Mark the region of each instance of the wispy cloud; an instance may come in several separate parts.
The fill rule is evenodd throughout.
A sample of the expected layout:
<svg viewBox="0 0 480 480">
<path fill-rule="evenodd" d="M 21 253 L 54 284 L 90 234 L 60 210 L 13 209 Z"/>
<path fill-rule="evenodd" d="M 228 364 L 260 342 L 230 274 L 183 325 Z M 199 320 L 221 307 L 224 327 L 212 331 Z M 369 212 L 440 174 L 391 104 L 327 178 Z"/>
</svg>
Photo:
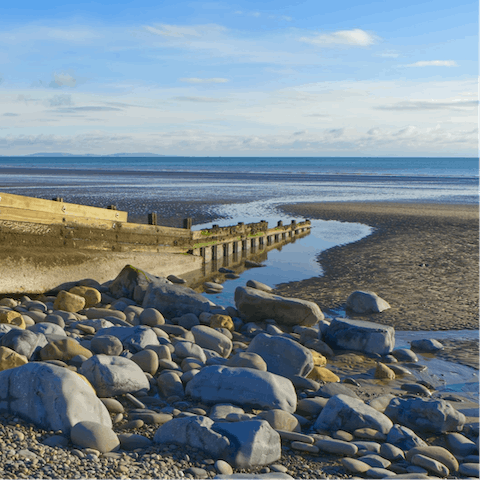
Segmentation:
<svg viewBox="0 0 480 480">
<path fill-rule="evenodd" d="M 154 26 L 144 26 L 145 30 L 152 34 L 165 37 L 181 38 L 190 37 L 200 37 L 208 35 L 214 32 L 221 32 L 226 30 L 226 28 L 216 24 L 211 24 L 188 26 L 184 26 L 163 24 L 159 24 Z"/>
<path fill-rule="evenodd" d="M 401 55 L 400 54 L 393 52 L 382 52 L 384 53 L 379 53 L 374 56 L 385 58 L 397 58 Z"/>
<path fill-rule="evenodd" d="M 373 108 L 381 110 L 404 111 L 429 110 L 442 110 L 446 109 L 453 110 L 462 110 L 474 108 L 478 106 L 478 100 L 439 101 L 431 100 L 413 100 L 411 101 L 404 101 L 388 105 L 381 105 Z"/>
<path fill-rule="evenodd" d="M 188 83 L 197 84 L 213 83 L 217 84 L 230 82 L 229 81 L 229 80 L 225 78 L 201 78 L 194 77 L 190 78 L 180 78 L 179 81 Z"/>
<path fill-rule="evenodd" d="M 52 107 L 66 106 L 73 105 L 73 101 L 72 100 L 71 95 L 54 95 L 53 97 L 48 100 L 48 105 Z"/>
<path fill-rule="evenodd" d="M 56 73 L 56 71 L 53 75 L 55 79 L 51 82 L 49 86 L 53 88 L 59 88 L 57 87 L 67 86 L 72 88 L 76 86 L 76 80 L 73 76 L 68 73 L 63 72 L 61 73 Z"/>
<path fill-rule="evenodd" d="M 457 67 L 458 65 L 455 61 L 451 60 L 434 60 L 430 61 L 420 61 L 410 64 L 404 66 L 409 67 L 432 67 L 430 66 L 437 67 Z"/>
<path fill-rule="evenodd" d="M 12 117 L 19 116 L 19 114 L 7 112 L 3 114 L 3 116 Z"/>
<path fill-rule="evenodd" d="M 101 106 L 79 106 L 77 107 L 73 107 L 57 108 L 54 112 L 63 113 L 73 113 L 94 112 L 105 112 L 122 111 L 121 108 Z"/>
<path fill-rule="evenodd" d="M 353 29 L 351 30 L 340 30 L 335 32 L 319 34 L 309 37 L 300 37 L 300 41 L 320 46 L 337 46 L 341 45 L 346 46 L 357 46 L 366 47 L 378 42 L 379 37 L 371 33 L 369 33 L 361 29 Z"/>
<path fill-rule="evenodd" d="M 227 101 L 226 99 L 222 99 L 209 97 L 187 96 L 178 96 L 173 98 L 173 100 L 185 102 L 190 102 L 211 103 L 223 103 Z"/>
</svg>

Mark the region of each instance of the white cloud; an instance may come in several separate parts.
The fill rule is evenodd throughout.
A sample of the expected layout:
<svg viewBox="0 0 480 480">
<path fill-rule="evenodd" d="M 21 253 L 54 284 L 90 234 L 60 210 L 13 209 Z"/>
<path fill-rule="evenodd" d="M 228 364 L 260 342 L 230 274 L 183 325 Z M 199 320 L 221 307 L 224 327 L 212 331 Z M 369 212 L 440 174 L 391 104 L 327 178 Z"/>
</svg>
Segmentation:
<svg viewBox="0 0 480 480">
<path fill-rule="evenodd" d="M 364 47 L 372 45 L 378 41 L 379 37 L 373 34 L 367 32 L 361 29 L 353 29 L 351 30 L 340 30 L 335 32 L 322 34 L 311 37 L 300 37 L 300 41 L 320 46 L 333 46 L 337 45 L 356 46 L 360 46 Z"/>
<path fill-rule="evenodd" d="M 478 106 L 478 100 L 451 100 L 447 101 L 427 100 L 412 100 L 410 101 L 404 101 L 388 105 L 380 105 L 373 108 L 384 110 L 402 111 L 409 110 L 413 111 L 418 110 L 443 110 L 447 109 L 452 110 L 459 110 L 472 109 Z"/>
<path fill-rule="evenodd" d="M 72 87 L 72 88 L 76 86 L 76 80 L 74 77 L 67 73 L 56 73 L 56 71 L 53 75 L 54 79 L 50 84 L 51 87 L 60 87 L 65 86 Z"/>
<path fill-rule="evenodd" d="M 53 97 L 48 100 L 48 105 L 52 107 L 67 106 L 73 105 L 71 95 L 54 95 Z"/>
<path fill-rule="evenodd" d="M 144 26 L 145 30 L 155 35 L 167 37 L 179 38 L 192 37 L 201 37 L 209 35 L 216 32 L 222 32 L 226 30 L 226 28 L 216 24 L 210 24 L 190 26 L 185 26 L 162 24 L 154 26 Z"/>
<path fill-rule="evenodd" d="M 432 66 L 437 67 L 454 67 L 458 66 L 456 62 L 452 60 L 434 60 L 430 61 L 420 61 L 410 64 L 404 66 L 409 67 L 428 67 Z"/>
<path fill-rule="evenodd" d="M 376 54 L 376 56 L 386 58 L 397 58 L 401 55 L 400 54 L 392 52 L 386 52 L 382 53 Z"/>
<path fill-rule="evenodd" d="M 189 83 L 195 84 L 212 83 L 218 84 L 221 83 L 225 83 L 229 82 L 229 80 L 225 78 L 199 78 L 193 77 L 191 78 L 180 78 L 179 81 Z"/>
<path fill-rule="evenodd" d="M 223 103 L 227 101 L 228 100 L 223 99 L 207 97 L 189 96 L 178 96 L 173 98 L 173 100 L 180 101 L 190 102 L 211 103 Z"/>
</svg>

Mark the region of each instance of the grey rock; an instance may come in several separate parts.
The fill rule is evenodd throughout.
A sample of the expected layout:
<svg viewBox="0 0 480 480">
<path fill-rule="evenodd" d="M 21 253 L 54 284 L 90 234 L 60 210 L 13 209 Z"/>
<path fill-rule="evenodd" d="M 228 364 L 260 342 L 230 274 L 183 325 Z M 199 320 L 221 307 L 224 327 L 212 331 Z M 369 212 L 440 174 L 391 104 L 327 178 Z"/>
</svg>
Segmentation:
<svg viewBox="0 0 480 480">
<path fill-rule="evenodd" d="M 121 449 L 126 450 L 144 449 L 149 447 L 153 445 L 153 442 L 148 438 L 144 436 L 139 434 L 128 433 L 126 434 L 119 434 L 118 438 L 120 442 Z"/>
<path fill-rule="evenodd" d="M 208 417 L 215 421 L 224 420 L 228 415 L 233 413 L 240 414 L 245 414 L 244 410 L 240 407 L 230 404 L 215 404 L 212 408 Z"/>
<path fill-rule="evenodd" d="M 393 398 L 384 413 L 394 422 L 408 427 L 418 431 L 440 433 L 457 431 L 462 429 L 466 419 L 464 415 L 456 410 L 446 401 L 437 399 L 411 398 Z"/>
<path fill-rule="evenodd" d="M 411 341 L 411 348 L 416 351 L 420 352 L 433 353 L 443 349 L 444 347 L 439 341 L 432 339 L 420 339 Z"/>
<path fill-rule="evenodd" d="M 393 349 L 395 344 L 395 332 L 393 327 L 383 325 L 372 322 L 354 320 L 343 318 L 335 318 L 327 329 L 325 337 L 328 344 L 333 348 L 352 350 L 383 355 L 390 353 Z"/>
<path fill-rule="evenodd" d="M 199 360 L 203 363 L 205 363 L 207 359 L 205 354 L 202 348 L 198 345 L 194 343 L 186 341 L 185 342 L 181 341 L 176 343 L 175 348 L 175 355 L 180 358 L 184 358 L 188 357 L 195 358 Z"/>
<path fill-rule="evenodd" d="M 90 346 L 91 351 L 95 354 L 101 354 L 117 356 L 120 355 L 123 350 L 123 345 L 119 338 L 112 335 L 95 335 L 91 341 Z"/>
<path fill-rule="evenodd" d="M 257 369 L 263 371 L 267 371 L 267 365 L 264 359 L 259 355 L 255 353 L 249 352 L 239 352 L 228 359 L 226 365 L 230 367 L 241 367 L 252 368 Z"/>
<path fill-rule="evenodd" d="M 395 349 L 392 351 L 392 355 L 399 361 L 404 362 L 418 362 L 418 358 L 416 354 L 412 350 L 404 348 L 398 348 L 400 349 Z"/>
<path fill-rule="evenodd" d="M 180 285 L 160 283 L 154 280 L 148 287 L 142 305 L 145 308 L 155 308 L 168 318 L 179 317 L 187 313 L 193 313 L 198 316 L 201 312 L 208 312 L 213 304 L 208 299 L 189 288 Z"/>
<path fill-rule="evenodd" d="M 193 334 L 196 344 L 205 349 L 213 350 L 226 359 L 230 354 L 233 347 L 232 342 L 229 338 L 211 327 L 201 325 L 192 327 L 191 332 Z"/>
<path fill-rule="evenodd" d="M 130 359 L 118 356 L 110 356 L 98 354 L 93 356 L 83 363 L 78 372 L 83 375 L 88 379 L 95 389 L 100 397 L 111 397 L 127 393 L 131 393 L 139 391 L 143 389 L 150 389 L 150 384 L 145 374 L 137 364 Z"/>
<path fill-rule="evenodd" d="M 305 347 L 315 351 L 323 355 L 328 358 L 333 358 L 335 355 L 331 347 L 329 346 L 323 341 L 319 339 L 309 339 L 311 340 L 307 340 L 304 344 Z"/>
<path fill-rule="evenodd" d="M 267 371 L 290 378 L 297 375 L 305 377 L 312 371 L 314 364 L 313 357 L 309 349 L 303 346 L 299 343 L 291 339 L 278 336 L 273 336 L 263 333 L 256 336 L 251 342 L 246 352 L 256 353 L 261 356 L 267 365 Z"/>
<path fill-rule="evenodd" d="M 452 452 L 456 455 L 463 457 L 474 454 L 478 450 L 477 445 L 465 436 L 459 433 L 448 433 L 446 436 L 447 443 L 451 452 Z"/>
<path fill-rule="evenodd" d="M 85 448 L 93 448 L 102 453 L 110 452 L 118 449 L 120 445 L 119 439 L 112 429 L 113 428 L 91 421 L 82 421 L 74 425 L 70 434 L 72 443 Z"/>
<path fill-rule="evenodd" d="M 301 429 L 298 419 L 294 415 L 283 410 L 275 409 L 260 412 L 257 416 L 257 418 L 267 421 L 273 429 L 277 430 L 288 431 L 300 431 Z"/>
<path fill-rule="evenodd" d="M 162 280 L 130 265 L 126 265 L 109 286 L 109 290 L 111 295 L 116 298 L 120 298 L 125 297 L 131 300 L 134 296 L 135 290 L 137 287 L 142 290 L 145 291 L 151 283 L 153 278 L 159 282 Z M 165 283 L 169 280 L 163 279 Z"/>
<path fill-rule="evenodd" d="M 177 396 L 183 398 L 185 394 L 184 387 L 179 375 L 176 373 L 171 371 L 167 371 L 160 374 L 157 379 L 158 386 L 161 394 L 166 398 L 173 396 Z M 193 379 L 188 383 L 190 384 Z"/>
<path fill-rule="evenodd" d="M 396 446 L 389 443 L 383 443 L 380 448 L 380 455 L 386 459 L 392 461 L 400 461 L 405 459 L 405 455 L 404 451 L 400 448 Z"/>
<path fill-rule="evenodd" d="M 462 463 L 459 467 L 459 473 L 464 476 L 474 478 L 479 478 L 480 476 L 480 467 L 479 463 Z"/>
<path fill-rule="evenodd" d="M 442 447 L 438 446 L 425 446 L 421 447 L 414 447 L 408 451 L 406 457 L 407 461 L 412 461 L 412 458 L 417 455 L 422 455 L 431 458 L 440 462 L 446 466 L 450 471 L 458 471 L 459 467 L 459 464 L 456 458 L 446 449 Z"/>
<path fill-rule="evenodd" d="M 41 322 L 26 328 L 27 330 L 35 333 L 39 333 L 44 334 L 48 341 L 52 336 L 59 336 L 66 337 L 66 334 L 63 328 L 56 324 L 47 322 Z"/>
<path fill-rule="evenodd" d="M 389 432 L 393 425 L 391 421 L 388 417 L 369 406 L 360 400 L 341 394 L 330 398 L 318 417 L 314 425 L 314 429 L 331 431 L 342 430 L 352 432 L 357 429 L 367 427 L 375 429 L 385 434 Z"/>
<path fill-rule="evenodd" d="M 334 396 L 339 394 L 348 396 L 354 398 L 358 399 L 358 397 L 352 389 L 345 385 L 338 383 L 328 383 L 321 386 L 315 393 L 315 395 L 326 398 L 330 398 Z"/>
<path fill-rule="evenodd" d="M 274 318 L 279 324 L 312 326 L 325 317 L 316 303 L 303 300 L 283 297 L 265 292 L 249 287 L 237 287 L 235 291 L 235 302 L 236 308 L 239 312 L 241 317 L 253 322 Z"/>
<path fill-rule="evenodd" d="M 41 333 L 36 333 L 29 330 L 17 329 L 12 329 L 0 338 L 0 346 L 4 346 L 9 348 L 20 354 L 26 356 L 28 360 L 37 352 L 46 345 L 48 342 L 47 338 Z"/>
<path fill-rule="evenodd" d="M 273 288 L 261 282 L 254 280 L 251 279 L 246 282 L 246 286 L 249 287 L 266 292 L 270 292 L 273 291 Z"/>
<path fill-rule="evenodd" d="M 141 325 L 151 326 L 152 327 L 165 324 L 165 320 L 163 316 L 157 309 L 153 308 L 146 308 L 139 314 L 139 320 Z"/>
<path fill-rule="evenodd" d="M 303 415 L 314 417 L 317 417 L 325 406 L 328 400 L 327 398 L 319 397 L 312 398 L 308 398 L 302 399 L 298 401 L 296 413 L 300 413 L 298 414 Z"/>
<path fill-rule="evenodd" d="M 222 455 L 224 459 L 237 468 L 249 468 L 260 465 L 265 465 L 274 462 L 281 458 L 281 444 L 280 435 L 271 427 L 267 421 L 261 420 L 251 420 L 242 422 L 228 423 L 214 423 L 212 429 L 217 432 L 228 438 L 230 444 L 225 450 Z"/>
<path fill-rule="evenodd" d="M 291 381 L 281 376 L 270 373 L 248 368 L 236 368 L 221 366 L 206 366 L 187 384 L 186 393 L 194 398 L 207 403 L 232 403 L 255 408 L 268 409 L 278 408 L 293 413 L 296 409 L 297 400 L 295 390 Z"/>
<path fill-rule="evenodd" d="M 316 441 L 314 445 L 318 447 L 322 451 L 338 455 L 354 456 L 358 452 L 358 447 L 353 443 L 335 439 L 331 438 L 324 438 Z"/>
<path fill-rule="evenodd" d="M 157 355 L 154 351 L 147 349 L 138 352 L 133 355 L 130 359 L 138 365 L 143 371 L 148 373 L 151 375 L 155 375 L 159 367 L 159 360 Z"/>
<path fill-rule="evenodd" d="M 405 451 L 406 451 L 418 446 L 428 446 L 414 431 L 407 427 L 397 424 L 395 424 L 390 431 L 387 436 L 387 442 Z"/>
<path fill-rule="evenodd" d="M 68 435 L 72 426 L 81 421 L 93 421 L 111 427 L 112 423 L 108 411 L 89 384 L 77 374 L 65 368 L 42 362 L 34 362 L 0 372 L 0 384 L 4 387 L 0 388 L 0 413 L 9 413 L 23 418 L 46 430 L 61 430 Z"/>
<path fill-rule="evenodd" d="M 200 321 L 198 317 L 194 314 L 193 313 L 189 313 L 189 314 L 182 315 L 182 316 L 178 318 L 178 325 L 188 330 L 197 325 L 200 325 Z"/>
<path fill-rule="evenodd" d="M 359 291 L 355 291 L 347 298 L 346 305 L 347 307 L 357 313 L 379 313 L 391 307 L 386 301 L 379 297 L 376 293 L 372 292 Z"/>
<path fill-rule="evenodd" d="M 136 352 L 142 350 L 150 346 L 158 346 L 159 342 L 156 333 L 149 327 L 141 325 L 133 327 L 117 327 L 103 328 L 96 333 L 94 338 L 106 335 L 117 337 L 121 341 L 124 348 Z"/>
</svg>

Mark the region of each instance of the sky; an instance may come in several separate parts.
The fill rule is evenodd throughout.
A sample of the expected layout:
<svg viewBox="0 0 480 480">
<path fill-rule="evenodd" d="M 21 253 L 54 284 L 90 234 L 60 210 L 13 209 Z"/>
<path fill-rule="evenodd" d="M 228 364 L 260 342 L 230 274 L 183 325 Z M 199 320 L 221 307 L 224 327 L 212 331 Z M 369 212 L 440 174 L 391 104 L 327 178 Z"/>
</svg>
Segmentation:
<svg viewBox="0 0 480 480">
<path fill-rule="evenodd" d="M 81 155 L 148 152 L 165 155 L 218 156 L 478 156 L 478 2 L 467 0 L 411 0 L 359 1 L 343 0 L 183 1 L 159 0 L 67 2 L 58 0 L 28 1 L 20 0 L 0 6 L 0 155 L 25 155 L 40 152 L 62 152 Z"/>
</svg>

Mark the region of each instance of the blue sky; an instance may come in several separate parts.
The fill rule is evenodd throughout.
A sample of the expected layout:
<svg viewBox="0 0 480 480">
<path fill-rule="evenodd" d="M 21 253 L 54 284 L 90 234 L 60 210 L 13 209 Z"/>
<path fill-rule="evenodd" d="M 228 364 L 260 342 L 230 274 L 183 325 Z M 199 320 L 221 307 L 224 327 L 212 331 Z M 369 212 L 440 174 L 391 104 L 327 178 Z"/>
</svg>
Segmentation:
<svg viewBox="0 0 480 480">
<path fill-rule="evenodd" d="M 38 2 L 19 0 L 0 7 L 0 155 L 19 155 L 40 152 L 96 153 L 145 152 L 176 155 L 269 156 L 477 156 L 478 3 L 471 1 L 394 1 L 372 2 L 334 1 L 265 1 L 209 2 L 187 1 L 85 2 L 69 3 L 53 0 Z"/>
</svg>

